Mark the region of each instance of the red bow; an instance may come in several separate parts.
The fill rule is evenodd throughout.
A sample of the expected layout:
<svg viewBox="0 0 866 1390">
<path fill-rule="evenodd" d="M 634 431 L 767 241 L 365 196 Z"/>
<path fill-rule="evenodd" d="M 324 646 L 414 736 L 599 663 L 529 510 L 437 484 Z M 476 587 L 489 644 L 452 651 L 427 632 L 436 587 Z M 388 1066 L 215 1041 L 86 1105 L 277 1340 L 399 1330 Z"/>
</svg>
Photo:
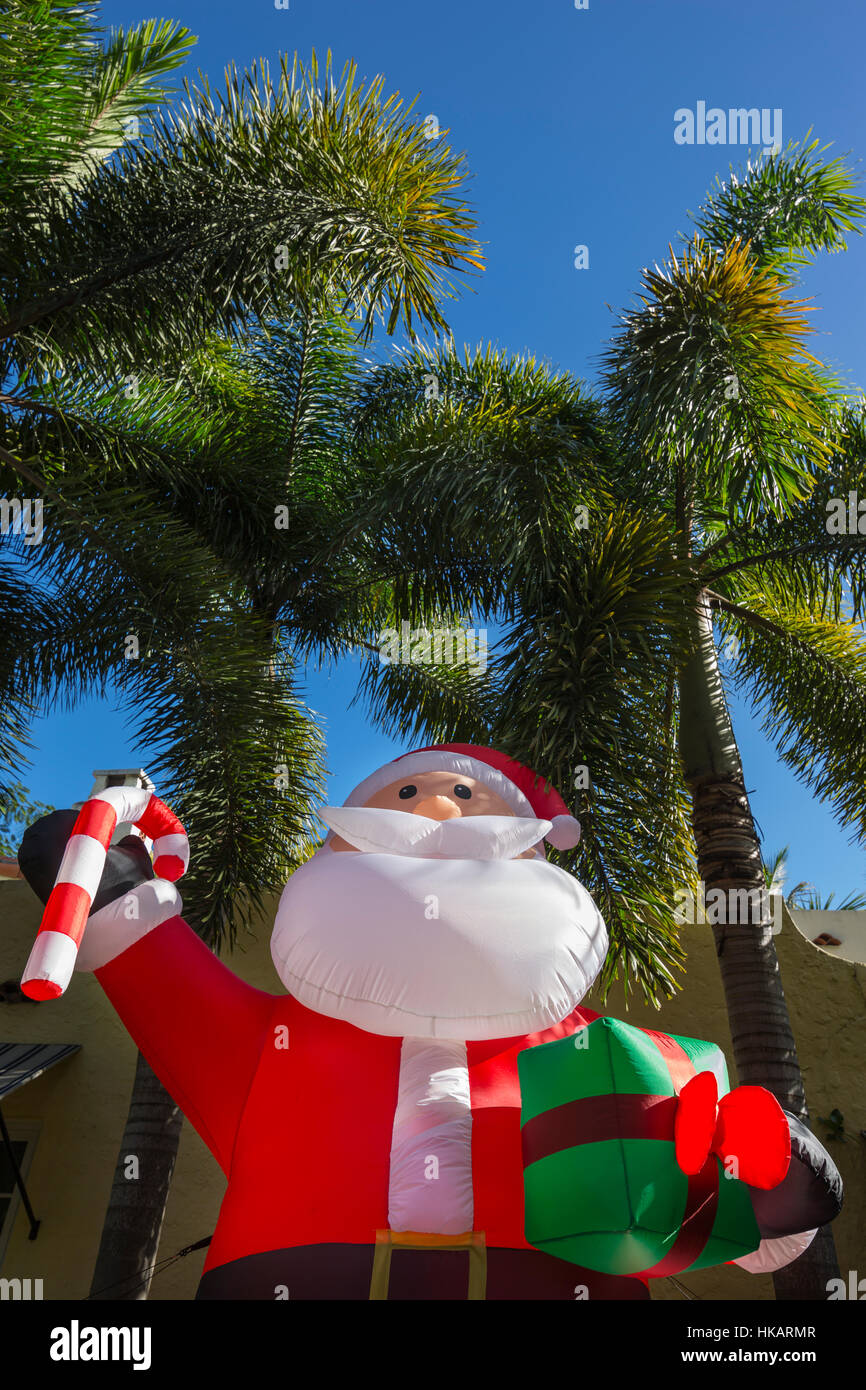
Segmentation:
<svg viewBox="0 0 866 1390">
<path fill-rule="evenodd" d="M 680 1091 L 675 1118 L 675 1145 L 677 1164 L 686 1175 L 699 1173 L 711 1152 L 717 1155 L 730 1176 L 752 1187 L 768 1190 L 777 1186 L 787 1174 L 791 1150 L 789 1125 L 776 1098 L 762 1086 L 739 1086 L 719 1100 L 715 1075 L 707 1070 L 694 1075 Z"/>
</svg>

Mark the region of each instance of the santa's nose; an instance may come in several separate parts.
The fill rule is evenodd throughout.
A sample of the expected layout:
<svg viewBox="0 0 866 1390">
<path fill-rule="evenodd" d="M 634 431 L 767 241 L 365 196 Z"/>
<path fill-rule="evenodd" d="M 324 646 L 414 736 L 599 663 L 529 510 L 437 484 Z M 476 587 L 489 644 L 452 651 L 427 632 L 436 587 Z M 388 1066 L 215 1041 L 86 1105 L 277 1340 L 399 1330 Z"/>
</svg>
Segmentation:
<svg viewBox="0 0 866 1390">
<path fill-rule="evenodd" d="M 437 820 L 442 821 L 461 816 L 461 810 L 449 797 L 442 795 L 434 795 L 421 800 L 413 809 L 413 813 Z"/>
</svg>

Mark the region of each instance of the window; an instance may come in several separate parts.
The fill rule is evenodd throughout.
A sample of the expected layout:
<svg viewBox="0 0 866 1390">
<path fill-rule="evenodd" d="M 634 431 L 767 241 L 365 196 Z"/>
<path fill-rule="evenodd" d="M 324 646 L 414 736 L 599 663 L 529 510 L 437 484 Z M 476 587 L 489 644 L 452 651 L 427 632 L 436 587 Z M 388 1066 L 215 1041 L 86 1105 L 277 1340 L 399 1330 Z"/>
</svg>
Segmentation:
<svg viewBox="0 0 866 1390">
<path fill-rule="evenodd" d="M 15 1182 L 14 1173 L 5 1144 L 0 1138 L 0 1268 L 3 1261 L 14 1224 L 22 1204 L 20 1192 Z M 26 1182 L 40 1126 L 35 1122 L 7 1120 L 7 1126 L 13 1150 L 22 1178 Z"/>
</svg>

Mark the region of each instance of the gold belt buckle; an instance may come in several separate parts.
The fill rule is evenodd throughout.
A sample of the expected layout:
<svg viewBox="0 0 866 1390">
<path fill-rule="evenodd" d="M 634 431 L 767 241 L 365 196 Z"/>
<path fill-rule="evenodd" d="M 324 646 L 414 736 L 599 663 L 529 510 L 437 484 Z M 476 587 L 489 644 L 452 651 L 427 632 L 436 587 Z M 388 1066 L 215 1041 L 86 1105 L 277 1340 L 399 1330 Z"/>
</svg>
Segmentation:
<svg viewBox="0 0 866 1390">
<path fill-rule="evenodd" d="M 454 1235 L 443 1235 L 414 1232 L 397 1232 L 386 1229 L 376 1231 L 376 1236 L 369 1299 L 383 1301 L 388 1300 L 392 1250 L 396 1248 L 424 1249 L 467 1250 L 469 1257 L 469 1278 L 467 1299 L 471 1301 L 483 1301 L 486 1297 L 487 1262 L 485 1232 L 467 1232 Z"/>
</svg>

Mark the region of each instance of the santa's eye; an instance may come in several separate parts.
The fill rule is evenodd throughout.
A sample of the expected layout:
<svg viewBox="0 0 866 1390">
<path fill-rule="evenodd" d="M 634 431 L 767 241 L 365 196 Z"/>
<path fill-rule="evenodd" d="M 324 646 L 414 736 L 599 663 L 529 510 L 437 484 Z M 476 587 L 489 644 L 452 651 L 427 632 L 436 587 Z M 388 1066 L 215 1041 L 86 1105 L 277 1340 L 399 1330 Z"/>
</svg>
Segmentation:
<svg viewBox="0 0 866 1390">
<path fill-rule="evenodd" d="M 462 799 L 470 799 L 472 794 L 470 789 L 464 785 L 460 784 L 454 787 L 454 792 L 456 796 Z"/>
<path fill-rule="evenodd" d="M 417 786 L 410 784 L 401 788 L 398 794 L 400 799 L 409 799 L 413 797 L 417 794 Z"/>
</svg>

